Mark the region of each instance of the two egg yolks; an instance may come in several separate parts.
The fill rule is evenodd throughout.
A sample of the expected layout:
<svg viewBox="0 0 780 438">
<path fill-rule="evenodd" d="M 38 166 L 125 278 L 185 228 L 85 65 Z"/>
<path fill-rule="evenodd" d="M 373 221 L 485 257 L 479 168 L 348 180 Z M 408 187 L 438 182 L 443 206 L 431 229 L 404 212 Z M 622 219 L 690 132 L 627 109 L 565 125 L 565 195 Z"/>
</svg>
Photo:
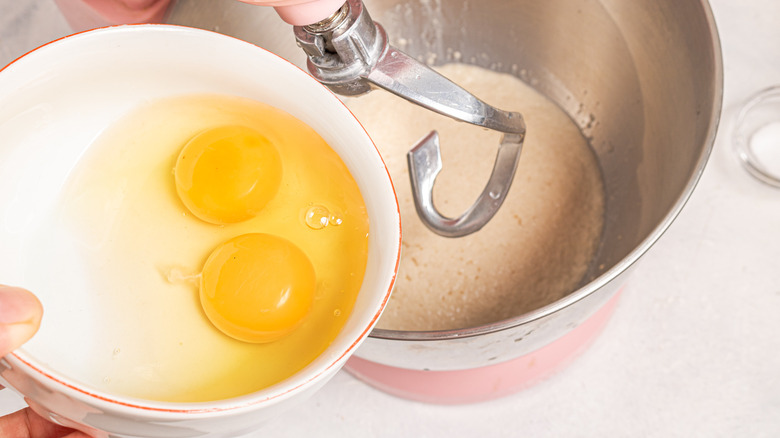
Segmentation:
<svg viewBox="0 0 780 438">
<path fill-rule="evenodd" d="M 208 319 L 222 332 L 238 340 L 257 343 L 272 342 L 290 333 L 301 324 L 310 311 L 314 297 L 315 277 L 313 265 L 304 252 L 287 239 L 269 234 L 251 233 L 236 237 L 220 245 L 211 253 L 203 267 L 200 284 L 200 302 Z M 279 153 L 270 141 L 255 130 L 242 126 L 223 126 L 200 132 L 184 146 L 176 162 L 175 181 L 177 192 L 182 202 L 196 217 L 211 224 L 224 225 L 245 221 L 257 215 L 276 194 L 282 179 L 282 165 Z"/>
</svg>

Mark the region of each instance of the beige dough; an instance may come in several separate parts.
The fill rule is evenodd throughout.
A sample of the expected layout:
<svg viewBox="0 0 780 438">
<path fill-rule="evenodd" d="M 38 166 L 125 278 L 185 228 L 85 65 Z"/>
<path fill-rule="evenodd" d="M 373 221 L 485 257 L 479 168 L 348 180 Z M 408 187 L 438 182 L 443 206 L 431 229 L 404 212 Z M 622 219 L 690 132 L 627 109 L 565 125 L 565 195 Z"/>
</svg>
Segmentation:
<svg viewBox="0 0 780 438">
<path fill-rule="evenodd" d="M 462 238 L 446 238 L 436 235 L 422 224 L 414 209 L 406 162 L 406 153 L 414 143 L 434 129 L 440 133 L 443 167 L 434 187 L 434 203 L 444 215 L 459 216 L 478 198 L 491 172 L 500 134 L 464 123 L 459 123 L 416 106 L 386 92 L 378 91 L 351 100 L 347 103 L 378 146 L 391 173 L 400 203 L 403 235 L 401 264 L 392 297 L 378 327 L 405 330 L 439 330 L 472 327 L 516 316 L 554 302 L 574 290 L 583 278 L 598 246 L 603 224 L 604 198 L 600 171 L 595 157 L 575 124 L 561 109 L 515 77 L 463 64 L 451 64 L 441 68 L 440 72 L 490 104 L 502 109 L 521 112 L 525 116 L 527 135 L 515 179 L 502 209 L 481 231 Z"/>
</svg>

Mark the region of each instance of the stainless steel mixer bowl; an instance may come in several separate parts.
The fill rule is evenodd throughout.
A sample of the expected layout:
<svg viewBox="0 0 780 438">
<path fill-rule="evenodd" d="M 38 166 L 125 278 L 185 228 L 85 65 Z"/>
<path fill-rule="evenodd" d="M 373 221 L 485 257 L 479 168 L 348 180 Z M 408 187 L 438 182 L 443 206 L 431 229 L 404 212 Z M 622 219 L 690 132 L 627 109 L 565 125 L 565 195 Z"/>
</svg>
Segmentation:
<svg viewBox="0 0 780 438">
<path fill-rule="evenodd" d="M 527 354 L 549 344 L 581 324 L 619 291 L 633 265 L 665 231 L 685 204 L 702 172 L 714 140 L 722 99 L 722 62 L 717 32 L 709 5 L 705 0 L 404 0 L 364 0 L 373 18 L 384 25 L 394 45 L 421 59 L 438 64 L 461 61 L 516 75 L 560 105 L 579 126 L 597 155 L 603 174 L 607 201 L 603 239 L 593 267 L 580 288 L 561 299 L 535 311 L 483 326 L 451 331 L 418 332 L 375 329 L 356 355 L 389 366 L 423 370 L 469 369 L 497 363 Z M 291 30 L 269 10 L 228 1 L 208 3 L 197 0 L 179 0 L 169 20 L 173 22 L 215 29 L 259 44 L 303 67 L 305 58 L 293 41 Z"/>
</svg>

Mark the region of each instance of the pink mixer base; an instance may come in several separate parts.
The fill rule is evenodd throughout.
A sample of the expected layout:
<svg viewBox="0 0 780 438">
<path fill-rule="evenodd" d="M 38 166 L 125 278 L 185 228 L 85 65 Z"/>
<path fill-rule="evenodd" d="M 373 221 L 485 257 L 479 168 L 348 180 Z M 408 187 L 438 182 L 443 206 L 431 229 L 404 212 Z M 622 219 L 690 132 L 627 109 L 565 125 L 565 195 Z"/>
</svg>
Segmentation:
<svg viewBox="0 0 780 438">
<path fill-rule="evenodd" d="M 430 403 L 443 404 L 458 404 L 478 402 L 502 397 L 519 391 L 547 378 L 565 367 L 580 354 L 585 351 L 601 332 L 613 312 L 621 293 L 617 293 L 600 309 L 586 321 L 556 341 L 529 354 L 504 362 L 474 369 L 447 371 L 425 371 L 400 368 L 380 364 L 354 356 L 346 364 L 345 369 L 356 377 L 381 390 L 398 397 Z"/>
</svg>

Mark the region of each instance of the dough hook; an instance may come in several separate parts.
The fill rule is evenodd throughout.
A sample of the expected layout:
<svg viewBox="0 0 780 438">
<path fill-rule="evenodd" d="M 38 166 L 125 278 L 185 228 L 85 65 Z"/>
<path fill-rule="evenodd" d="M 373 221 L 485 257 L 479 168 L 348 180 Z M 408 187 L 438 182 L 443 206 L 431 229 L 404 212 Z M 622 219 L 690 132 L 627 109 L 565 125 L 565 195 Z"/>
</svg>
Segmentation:
<svg viewBox="0 0 780 438">
<path fill-rule="evenodd" d="M 525 125 L 521 114 L 499 110 L 487 104 L 425 65 L 389 45 L 387 36 L 382 26 L 372 20 L 360 0 L 348 0 L 338 10 L 326 19 L 310 25 L 294 27 L 294 34 L 299 45 L 308 55 L 308 68 L 314 77 L 338 94 L 353 96 L 365 93 L 376 87 L 382 88 L 411 102 L 448 117 L 503 133 L 492 172 L 487 185 L 473 205 L 458 218 L 448 218 L 439 213 L 433 202 L 432 191 L 435 180 L 442 167 L 438 134 L 434 131 L 418 142 L 407 155 L 411 183 L 416 209 L 423 223 L 434 232 L 445 237 L 460 237 L 478 231 L 493 217 L 503 203 L 515 174 L 525 135 Z"/>
</svg>

